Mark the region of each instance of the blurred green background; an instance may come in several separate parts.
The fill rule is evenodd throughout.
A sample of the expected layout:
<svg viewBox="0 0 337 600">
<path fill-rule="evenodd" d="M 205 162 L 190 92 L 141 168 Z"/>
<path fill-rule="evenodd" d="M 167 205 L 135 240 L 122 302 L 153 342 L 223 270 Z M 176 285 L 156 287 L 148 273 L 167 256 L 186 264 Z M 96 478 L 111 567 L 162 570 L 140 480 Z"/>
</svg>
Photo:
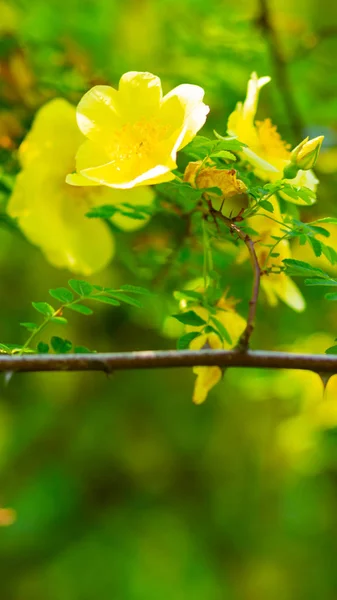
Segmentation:
<svg viewBox="0 0 337 600">
<path fill-rule="evenodd" d="M 0 529 L 0 598 L 6 600 L 333 600 L 337 598 L 337 384 L 331 379 L 322 400 L 323 385 L 318 374 L 230 370 L 202 407 L 191 405 L 193 374 L 187 369 L 111 374 L 19 374 L 0 388 L 0 505 L 16 509 L 18 519 L 12 526 Z M 51 97 L 62 96 L 75 103 L 90 86 L 103 81 L 115 85 L 123 71 L 145 69 L 161 76 L 165 91 L 184 81 L 204 86 L 211 111 L 207 129 L 225 133 L 227 118 L 237 100 L 244 98 L 249 73 L 270 74 L 274 81 L 264 89 L 259 110 L 262 118 L 270 116 L 290 143 L 299 143 L 298 136 L 326 134 L 324 152 L 316 173 L 322 182 L 316 207 L 302 210 L 304 219 L 337 214 L 335 201 L 337 177 L 337 98 L 336 93 L 337 7 L 327 0 L 277 0 L 267 3 L 248 0 L 71 0 L 23 0 L 11 3 L 0 1 L 0 111 L 1 203 L 8 197 L 7 179 L 15 169 L 15 151 L 37 108 Z M 93 317 L 73 316 L 66 335 L 77 344 L 104 351 L 170 348 L 175 346 L 174 332 L 166 317 L 177 309 L 171 293 L 180 280 L 174 266 L 161 278 L 163 266 L 179 235 L 179 223 L 156 220 L 136 234 L 117 234 L 117 257 L 110 267 L 90 281 L 114 286 L 123 283 L 145 283 L 159 293 L 140 310 L 103 308 Z M 26 339 L 18 323 L 32 319 L 31 301 L 48 300 L 48 289 L 64 285 L 70 275 L 48 266 L 42 254 L 0 219 L 1 316 L 0 342 L 21 343 Z M 253 347 L 324 352 L 337 335 L 336 311 L 317 288 L 305 289 L 309 309 L 299 316 L 283 305 L 275 310 L 262 302 Z M 250 284 L 249 266 L 233 267 L 229 256 L 225 280 L 239 296 Z M 332 229 L 331 244 L 336 247 L 336 229 Z"/>
</svg>

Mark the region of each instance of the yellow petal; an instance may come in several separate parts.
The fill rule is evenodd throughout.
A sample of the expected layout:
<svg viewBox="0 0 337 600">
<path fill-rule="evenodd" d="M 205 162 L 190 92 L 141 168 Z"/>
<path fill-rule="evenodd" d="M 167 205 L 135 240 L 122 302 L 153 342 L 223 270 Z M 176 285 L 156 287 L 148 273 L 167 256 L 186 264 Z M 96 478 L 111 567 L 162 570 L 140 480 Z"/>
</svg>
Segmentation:
<svg viewBox="0 0 337 600">
<path fill-rule="evenodd" d="M 37 166 L 26 169 L 19 175 L 7 208 L 9 214 L 18 219 L 19 225 L 26 237 L 43 251 L 49 261 L 55 266 L 61 268 L 67 268 L 74 273 L 89 275 L 104 268 L 112 258 L 114 250 L 113 240 L 106 224 L 97 219 L 89 219 L 84 216 L 88 209 L 87 201 L 80 196 L 75 196 L 68 192 L 66 183 L 64 189 L 60 186 L 56 186 L 49 176 L 48 170 L 44 170 Z"/>
<path fill-rule="evenodd" d="M 303 312 L 306 307 L 305 301 L 298 287 L 289 276 L 281 273 L 281 274 L 262 277 L 261 281 L 261 285 L 267 296 L 269 303 L 274 307 L 277 303 L 277 298 L 281 299 L 286 304 L 296 312 Z"/>
<path fill-rule="evenodd" d="M 219 367 L 215 366 L 216 367 L 195 367 L 193 370 L 197 377 L 195 384 L 193 396 L 193 402 L 198 405 L 203 403 L 206 399 L 209 392 L 221 379 L 222 375 L 222 371 Z"/>
<path fill-rule="evenodd" d="M 271 77 L 266 76 L 259 78 L 255 72 L 253 72 L 247 86 L 247 93 L 246 98 L 243 104 L 243 117 L 248 120 L 253 121 L 256 114 L 259 96 L 259 92 L 262 87 L 271 81 Z"/>
<path fill-rule="evenodd" d="M 121 78 L 119 84 L 120 103 L 123 108 L 123 113 L 129 116 L 132 122 L 144 118 L 152 117 L 159 112 L 162 95 L 161 83 L 159 77 L 147 72 L 140 72 L 133 71 L 124 74 Z"/>
<path fill-rule="evenodd" d="M 85 94 L 80 101 L 76 111 L 78 126 L 84 135 L 93 141 L 99 141 L 105 144 L 109 144 L 109 139 L 112 131 L 122 126 L 122 121 L 120 104 L 118 92 L 113 87 L 100 85 L 94 87 Z"/>
<path fill-rule="evenodd" d="M 136 206 L 147 206 L 151 205 L 155 197 L 155 193 L 150 187 L 142 186 L 143 187 L 138 187 L 128 190 L 122 190 L 109 188 L 105 188 L 108 193 L 104 194 L 104 196 L 100 198 L 99 204 L 118 204 L 127 203 Z M 118 213 L 111 218 L 111 221 L 121 229 L 128 232 L 135 231 L 145 226 L 151 217 L 141 220 L 130 218 L 119 213 Z"/>
<path fill-rule="evenodd" d="M 37 113 L 34 120 L 32 128 L 21 145 L 19 151 L 19 156 L 22 166 L 26 167 L 39 160 L 45 164 L 48 162 L 50 170 L 56 174 L 61 173 L 63 177 L 65 176 L 64 169 L 64 165 L 68 165 L 69 170 L 75 166 L 74 161 L 74 157 L 78 147 L 84 138 L 81 133 L 77 128 L 75 116 L 76 114 L 75 107 L 63 99 L 54 99 L 43 106 Z"/>
<path fill-rule="evenodd" d="M 100 184 L 99 183 L 89 179 L 78 173 L 72 173 L 67 175 L 65 179 L 66 183 L 73 186 L 82 187 L 100 186 Z"/>
<path fill-rule="evenodd" d="M 164 97 L 163 104 L 173 97 L 178 98 L 184 109 L 184 121 L 186 132 L 181 142 L 179 149 L 183 148 L 185 146 L 194 138 L 197 133 L 203 126 L 206 120 L 207 115 L 209 112 L 209 107 L 203 103 L 204 91 L 200 86 L 188 84 L 182 84 L 175 88 Z"/>
<path fill-rule="evenodd" d="M 173 177 L 171 171 L 176 168 L 175 160 L 177 148 L 179 145 L 184 132 L 181 132 L 178 138 L 174 135 L 151 148 L 151 152 L 143 154 L 132 150 L 129 155 L 119 156 L 114 160 L 109 160 L 109 156 L 102 148 L 98 148 L 93 142 L 87 141 L 79 148 L 76 158 L 77 171 L 82 175 L 98 183 L 115 188 L 128 189 L 140 185 L 158 183 L 171 180 Z M 118 146 L 116 146 L 116 154 L 118 151 Z"/>
</svg>

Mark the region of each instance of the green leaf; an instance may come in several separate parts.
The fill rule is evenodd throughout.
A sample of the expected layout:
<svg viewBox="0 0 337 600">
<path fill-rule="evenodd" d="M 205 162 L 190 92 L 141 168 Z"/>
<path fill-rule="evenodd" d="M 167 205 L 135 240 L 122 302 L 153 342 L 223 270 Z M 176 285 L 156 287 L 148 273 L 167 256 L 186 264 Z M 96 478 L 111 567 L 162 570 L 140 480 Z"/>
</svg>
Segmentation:
<svg viewBox="0 0 337 600">
<path fill-rule="evenodd" d="M 332 280 L 313 279 L 307 279 L 303 282 L 308 286 L 337 286 L 337 281 L 330 279 Z"/>
<path fill-rule="evenodd" d="M 337 345 L 335 345 L 329 348 L 324 352 L 327 354 L 333 355 L 337 354 Z"/>
<path fill-rule="evenodd" d="M 120 286 L 120 290 L 137 294 L 144 295 L 152 295 L 152 292 L 142 287 L 138 286 L 130 285 L 127 284 Z"/>
<path fill-rule="evenodd" d="M 272 203 L 268 200 L 262 200 L 259 202 L 259 206 L 263 208 L 263 209 L 273 213 L 274 211 L 274 207 Z"/>
<path fill-rule="evenodd" d="M 20 323 L 20 326 L 25 327 L 28 331 L 32 332 L 36 330 L 38 327 L 35 323 L 31 323 L 27 322 L 29 323 Z"/>
<path fill-rule="evenodd" d="M 109 294 L 118 300 L 127 304 L 135 307 L 142 308 L 142 306 L 141 302 L 137 299 L 130 296 L 124 292 L 116 291 L 107 289 L 106 288 L 105 293 Z"/>
<path fill-rule="evenodd" d="M 237 159 L 235 155 L 227 150 L 221 150 L 210 154 L 210 157 L 213 158 L 220 158 L 231 161 L 236 161 Z"/>
<path fill-rule="evenodd" d="M 325 295 L 325 299 L 326 299 L 330 301 L 337 301 L 337 293 L 329 293 Z"/>
<path fill-rule="evenodd" d="M 62 303 L 68 303 L 72 302 L 74 297 L 72 293 L 69 289 L 62 287 L 58 288 L 49 290 L 49 294 L 54 298 L 58 300 Z"/>
<path fill-rule="evenodd" d="M 199 332 L 190 332 L 180 337 L 177 342 L 177 349 L 179 350 L 183 350 L 189 348 L 191 342 L 195 339 L 201 335 L 201 333 Z"/>
<path fill-rule="evenodd" d="M 74 353 L 77 354 L 83 354 L 94 353 L 95 351 L 90 350 L 87 348 L 83 346 L 75 346 L 74 349 Z"/>
<path fill-rule="evenodd" d="M 334 265 L 337 263 L 337 254 L 336 250 L 332 247 L 325 244 L 321 242 L 322 251 L 324 255 L 331 264 Z"/>
<path fill-rule="evenodd" d="M 72 343 L 70 341 L 57 336 L 53 336 L 51 339 L 51 346 L 55 353 L 59 353 L 62 354 L 66 353 L 70 351 L 72 347 Z"/>
<path fill-rule="evenodd" d="M 92 299 L 101 303 L 103 303 L 115 306 L 120 306 L 120 302 L 113 298 L 106 296 L 95 296 L 97 297 L 93 297 Z"/>
<path fill-rule="evenodd" d="M 45 354 L 49 352 L 49 345 L 43 342 L 39 342 L 37 346 L 37 352 L 41 354 Z"/>
<path fill-rule="evenodd" d="M 80 313 L 84 315 L 89 315 L 93 314 L 93 310 L 90 308 L 84 305 L 80 304 L 71 304 L 67 307 L 70 309 L 76 312 Z"/>
<path fill-rule="evenodd" d="M 201 303 L 203 299 L 203 295 L 201 293 L 191 290 L 177 290 L 173 292 L 174 298 L 178 300 L 187 300 L 191 301 L 196 300 Z"/>
<path fill-rule="evenodd" d="M 308 205 L 312 205 L 316 200 L 316 196 L 315 192 L 304 186 L 298 186 L 292 185 L 283 181 L 282 184 L 281 194 L 283 199 L 287 200 L 286 196 L 289 196 L 291 199 L 296 200 L 300 199 Z"/>
<path fill-rule="evenodd" d="M 312 225 L 318 223 L 326 223 L 337 224 L 337 218 L 331 217 L 326 217 L 319 219 L 312 222 L 309 224 Z"/>
<path fill-rule="evenodd" d="M 232 343 L 232 339 L 224 325 L 221 322 L 221 321 L 214 317 L 210 317 L 212 318 L 210 319 L 214 324 L 221 335 L 221 336 L 227 343 L 231 345 Z"/>
<path fill-rule="evenodd" d="M 69 285 L 72 289 L 75 292 L 79 295 L 84 297 L 88 297 L 94 291 L 94 287 L 89 283 L 85 281 L 72 279 L 68 281 Z"/>
<path fill-rule="evenodd" d="M 312 237 L 308 237 L 308 240 L 313 250 L 316 257 L 320 257 L 322 253 L 322 248 L 321 244 L 316 238 Z"/>
<path fill-rule="evenodd" d="M 331 279 L 329 275 L 320 269 L 313 267 L 308 263 L 294 259 L 284 259 L 283 262 L 286 267 L 286 273 L 293 276 L 300 276 L 302 277 L 313 276 L 325 279 Z"/>
<path fill-rule="evenodd" d="M 52 316 L 55 312 L 55 310 L 52 306 L 45 302 L 32 302 L 32 305 L 35 310 L 47 317 L 48 317 Z"/>
<path fill-rule="evenodd" d="M 63 325 L 68 323 L 67 319 L 63 317 L 57 316 L 55 317 L 51 317 L 50 322 L 58 324 L 62 324 Z"/>
<path fill-rule="evenodd" d="M 116 206 L 108 205 L 104 205 L 92 208 L 89 212 L 87 212 L 85 216 L 89 218 L 96 218 L 109 219 L 114 216 L 117 212 L 119 212 L 117 207 Z"/>
<path fill-rule="evenodd" d="M 206 321 L 199 316 L 195 311 L 191 310 L 188 311 L 184 313 L 172 315 L 172 317 L 177 319 L 180 322 L 186 325 L 195 326 L 199 327 L 206 324 Z"/>
</svg>

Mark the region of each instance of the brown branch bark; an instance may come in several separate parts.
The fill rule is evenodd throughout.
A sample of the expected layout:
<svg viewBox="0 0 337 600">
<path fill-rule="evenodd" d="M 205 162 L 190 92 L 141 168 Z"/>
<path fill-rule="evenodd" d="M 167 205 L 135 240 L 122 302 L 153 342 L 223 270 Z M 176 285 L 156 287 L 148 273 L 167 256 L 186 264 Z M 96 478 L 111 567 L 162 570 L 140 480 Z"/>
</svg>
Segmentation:
<svg viewBox="0 0 337 600">
<path fill-rule="evenodd" d="M 237 235 L 245 244 L 248 250 L 253 270 L 253 281 L 251 298 L 249 302 L 249 308 L 246 327 L 238 343 L 238 349 L 241 351 L 246 351 L 249 346 L 250 339 L 255 327 L 255 321 L 257 305 L 260 287 L 261 270 L 255 250 L 254 243 L 250 236 L 240 229 L 240 227 L 235 223 L 235 219 L 231 219 L 222 214 L 221 210 L 215 210 L 212 206 L 211 202 L 209 202 L 209 210 L 211 215 L 215 222 L 217 218 L 223 221 L 228 227 L 231 233 Z"/>
<path fill-rule="evenodd" d="M 0 372 L 36 372 L 67 371 L 100 371 L 108 373 L 119 370 L 131 370 L 182 367 L 205 366 L 260 368 L 309 370 L 321 373 L 337 374 L 337 356 L 331 355 L 320 355 L 298 354 L 280 352 L 258 351 L 241 352 L 236 350 L 231 351 L 208 349 L 194 351 L 189 350 L 183 351 L 148 351 L 117 353 L 67 354 L 62 355 L 30 354 L 19 356 L 0 355 Z"/>
</svg>

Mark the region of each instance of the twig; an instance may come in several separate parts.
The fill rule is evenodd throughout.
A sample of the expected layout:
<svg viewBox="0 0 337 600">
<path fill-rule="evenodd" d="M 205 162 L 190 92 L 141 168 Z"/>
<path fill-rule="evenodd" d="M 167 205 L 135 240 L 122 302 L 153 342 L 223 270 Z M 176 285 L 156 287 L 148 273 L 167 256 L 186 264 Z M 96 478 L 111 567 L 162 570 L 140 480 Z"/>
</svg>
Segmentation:
<svg viewBox="0 0 337 600">
<path fill-rule="evenodd" d="M 20 356 L 0 355 L 0 372 L 39 372 L 62 371 L 102 371 L 108 373 L 119 370 L 131 370 L 182 367 L 205 366 L 260 368 L 309 370 L 319 373 L 337 373 L 337 356 L 331 355 L 317 355 L 262 351 L 253 351 L 241 352 L 237 350 L 231 351 L 208 349 L 195 351 L 188 350 L 184 351 L 148 351 L 117 353 L 67 354 L 54 355 L 42 354 L 28 354 Z"/>
<path fill-rule="evenodd" d="M 269 49 L 275 73 L 275 78 L 288 115 L 293 136 L 295 141 L 301 139 L 303 130 L 303 123 L 291 87 L 287 70 L 287 62 L 282 52 L 278 34 L 273 24 L 269 7 L 268 0 L 259 0 L 260 14 L 256 20 L 256 24 L 262 31 L 265 35 L 269 45 Z"/>
<path fill-rule="evenodd" d="M 220 210 L 215 210 L 210 202 L 208 202 L 210 214 L 214 220 L 219 219 L 223 221 L 228 227 L 231 233 L 237 235 L 245 244 L 249 252 L 251 262 L 253 270 L 253 281 L 251 298 L 249 302 L 249 308 L 246 327 L 238 343 L 238 350 L 245 351 L 248 349 L 251 336 L 255 326 L 255 319 L 260 286 L 261 270 L 255 250 L 254 243 L 250 236 L 240 229 L 235 223 L 235 219 L 231 219 L 222 214 Z"/>
</svg>

